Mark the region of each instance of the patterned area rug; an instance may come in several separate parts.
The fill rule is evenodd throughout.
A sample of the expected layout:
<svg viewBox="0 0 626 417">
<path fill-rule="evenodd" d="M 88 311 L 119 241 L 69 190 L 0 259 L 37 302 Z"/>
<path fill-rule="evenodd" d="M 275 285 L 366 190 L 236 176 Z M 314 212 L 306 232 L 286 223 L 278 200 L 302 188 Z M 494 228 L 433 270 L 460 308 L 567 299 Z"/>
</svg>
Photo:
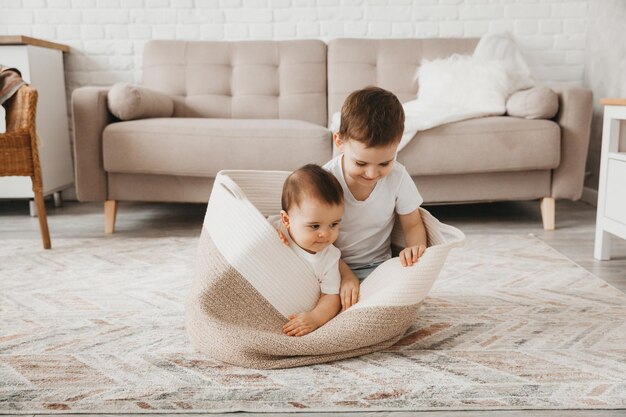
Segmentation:
<svg viewBox="0 0 626 417">
<path fill-rule="evenodd" d="M 119 236 L 95 239 L 55 239 L 53 251 L 42 251 L 37 241 L 3 240 L 0 245 L 0 413 L 90 413 L 266 411 L 325 411 L 626 408 L 626 296 L 532 236 L 470 236 L 465 248 L 453 251 L 440 277 L 423 307 L 421 318 L 399 343 L 385 351 L 335 363 L 285 370 L 263 371 L 239 368 L 220 363 L 192 351 L 184 332 L 183 305 L 193 275 L 197 240 L 192 238 L 160 238 L 132 239 Z"/>
</svg>

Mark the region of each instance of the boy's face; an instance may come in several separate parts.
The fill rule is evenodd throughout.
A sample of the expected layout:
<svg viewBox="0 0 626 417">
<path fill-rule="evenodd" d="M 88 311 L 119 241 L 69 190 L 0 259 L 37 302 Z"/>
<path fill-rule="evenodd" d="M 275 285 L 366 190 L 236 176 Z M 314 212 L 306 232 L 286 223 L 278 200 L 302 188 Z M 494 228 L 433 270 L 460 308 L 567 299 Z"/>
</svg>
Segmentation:
<svg viewBox="0 0 626 417">
<path fill-rule="evenodd" d="M 330 205 L 320 202 L 312 198 L 310 198 L 301 202 L 299 206 L 295 205 L 289 209 L 289 213 L 281 210 L 281 219 L 283 223 L 288 230 L 291 237 L 298 246 L 310 253 L 316 253 L 321 251 L 334 242 L 338 238 L 339 226 L 343 212 L 343 205 Z"/>
<path fill-rule="evenodd" d="M 360 142 L 355 140 L 344 140 L 335 132 L 334 137 L 335 143 L 340 152 L 344 154 L 343 162 L 344 176 L 349 185 L 351 183 L 366 187 L 373 187 L 377 181 L 388 175 L 391 171 L 399 142 L 386 146 L 369 148 Z"/>
</svg>

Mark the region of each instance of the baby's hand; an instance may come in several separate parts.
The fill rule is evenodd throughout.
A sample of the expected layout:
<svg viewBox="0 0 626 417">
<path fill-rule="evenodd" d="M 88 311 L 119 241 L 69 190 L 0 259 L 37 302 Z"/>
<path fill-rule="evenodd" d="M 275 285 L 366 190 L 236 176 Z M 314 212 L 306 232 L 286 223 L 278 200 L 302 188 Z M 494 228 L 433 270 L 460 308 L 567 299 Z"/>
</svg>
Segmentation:
<svg viewBox="0 0 626 417">
<path fill-rule="evenodd" d="M 304 312 L 297 314 L 293 314 L 289 316 L 289 321 L 283 326 L 282 330 L 286 335 L 291 336 L 303 336 L 315 330 L 320 327 L 318 323 L 310 312 Z"/>
<path fill-rule="evenodd" d="M 408 247 L 401 251 L 399 255 L 400 260 L 403 267 L 411 266 L 418 261 L 418 260 L 423 254 L 426 249 L 426 245 L 418 245 L 414 246 Z"/>
<path fill-rule="evenodd" d="M 352 276 L 345 277 L 341 280 L 340 291 L 340 296 L 342 308 L 341 311 L 345 311 L 346 310 L 353 305 L 357 303 L 359 297 L 360 283 L 357 277 L 352 274 Z"/>
<path fill-rule="evenodd" d="M 289 244 L 288 240 L 282 231 L 278 229 L 276 229 L 280 240 L 287 246 L 289 246 Z"/>
</svg>

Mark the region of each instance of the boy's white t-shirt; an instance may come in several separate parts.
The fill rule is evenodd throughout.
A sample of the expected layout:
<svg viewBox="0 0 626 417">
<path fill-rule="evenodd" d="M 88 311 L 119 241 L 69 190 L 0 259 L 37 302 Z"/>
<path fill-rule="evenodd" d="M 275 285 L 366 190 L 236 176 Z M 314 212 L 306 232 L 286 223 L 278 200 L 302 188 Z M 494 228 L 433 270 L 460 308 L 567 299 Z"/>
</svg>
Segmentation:
<svg viewBox="0 0 626 417">
<path fill-rule="evenodd" d="M 321 292 L 325 294 L 339 294 L 340 284 L 339 260 L 341 256 L 341 252 L 332 244 L 328 246 L 323 250 L 314 254 L 308 252 L 303 249 L 294 242 L 281 220 L 279 215 L 269 216 L 268 220 L 272 225 L 283 232 L 287 239 L 291 248 L 304 260 L 311 266 L 314 273 L 320 284 Z"/>
<path fill-rule="evenodd" d="M 352 269 L 365 266 L 375 262 L 380 262 L 391 258 L 391 234 L 395 219 L 395 213 L 401 215 L 410 214 L 423 203 L 423 199 L 419 193 L 414 182 L 403 165 L 394 161 L 391 171 L 388 175 L 377 181 L 374 189 L 365 201 L 357 201 L 347 187 L 342 168 L 343 154 L 340 154 L 324 165 L 325 169 L 334 174 L 339 181 L 344 191 L 344 212 L 341 223 L 338 239 L 334 243 L 340 251 L 342 258 Z"/>
</svg>

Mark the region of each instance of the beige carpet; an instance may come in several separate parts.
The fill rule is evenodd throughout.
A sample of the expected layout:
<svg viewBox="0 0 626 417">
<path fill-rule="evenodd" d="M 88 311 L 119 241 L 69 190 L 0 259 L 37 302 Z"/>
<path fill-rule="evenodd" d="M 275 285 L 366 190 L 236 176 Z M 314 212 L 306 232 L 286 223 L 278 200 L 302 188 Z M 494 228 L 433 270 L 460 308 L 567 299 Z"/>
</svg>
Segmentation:
<svg viewBox="0 0 626 417">
<path fill-rule="evenodd" d="M 127 239 L 120 235 L 111 238 L 55 240 L 53 251 L 42 251 L 38 241 L 4 240 L 0 243 L 0 413 L 88 413 L 270 411 L 325 411 L 626 408 L 626 296 L 578 266 L 533 236 L 470 236 L 465 248 L 453 251 L 423 308 L 421 318 L 400 342 L 385 351 L 334 363 L 286 370 L 262 371 L 232 367 L 193 352 L 185 335 L 183 304 L 192 279 L 197 239 L 185 238 Z"/>
</svg>

